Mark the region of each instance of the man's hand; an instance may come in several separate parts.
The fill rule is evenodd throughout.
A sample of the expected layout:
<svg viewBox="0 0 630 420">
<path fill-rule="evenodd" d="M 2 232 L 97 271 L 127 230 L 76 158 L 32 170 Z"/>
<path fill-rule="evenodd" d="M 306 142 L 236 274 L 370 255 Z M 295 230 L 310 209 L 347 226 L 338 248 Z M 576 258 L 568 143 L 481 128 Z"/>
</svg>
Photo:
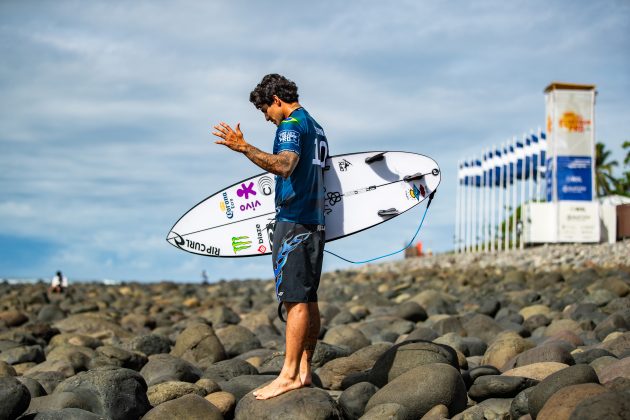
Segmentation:
<svg viewBox="0 0 630 420">
<path fill-rule="evenodd" d="M 214 127 L 215 130 L 212 134 L 224 140 L 215 141 L 216 144 L 224 145 L 229 148 L 233 150 L 238 152 L 245 153 L 249 145 L 244 139 L 243 135 L 240 129 L 240 123 L 237 123 L 235 131 L 227 124 L 222 122 L 215 126 Z"/>
</svg>

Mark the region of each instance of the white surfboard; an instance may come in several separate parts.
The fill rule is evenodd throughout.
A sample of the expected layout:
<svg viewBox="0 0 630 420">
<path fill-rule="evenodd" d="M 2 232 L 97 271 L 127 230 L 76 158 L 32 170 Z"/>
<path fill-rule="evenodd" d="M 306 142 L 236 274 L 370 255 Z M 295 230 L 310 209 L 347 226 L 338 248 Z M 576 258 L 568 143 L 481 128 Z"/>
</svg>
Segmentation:
<svg viewBox="0 0 630 420">
<path fill-rule="evenodd" d="M 409 210 L 427 198 L 440 185 L 441 173 L 436 161 L 426 156 L 408 152 L 363 152 L 333 156 L 327 159 L 324 175 L 325 187 L 325 206 L 326 242 L 333 241 L 375 226 Z M 196 254 L 217 257 L 240 257 L 270 254 L 273 235 L 271 227 L 275 217 L 274 193 L 275 189 L 275 175 L 268 173 L 263 173 L 238 182 L 206 198 L 183 215 L 171 229 L 167 237 L 168 242 L 179 249 Z"/>
</svg>

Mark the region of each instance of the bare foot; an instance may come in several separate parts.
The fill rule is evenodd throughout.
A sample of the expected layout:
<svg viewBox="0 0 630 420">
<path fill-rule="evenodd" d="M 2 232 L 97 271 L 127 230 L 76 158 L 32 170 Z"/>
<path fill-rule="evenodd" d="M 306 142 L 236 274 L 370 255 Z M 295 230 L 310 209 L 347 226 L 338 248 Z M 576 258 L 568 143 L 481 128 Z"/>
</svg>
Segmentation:
<svg viewBox="0 0 630 420">
<path fill-rule="evenodd" d="M 311 386 L 312 382 L 312 378 L 310 366 L 309 368 L 302 369 L 304 368 L 300 367 L 300 380 L 303 386 L 308 387 L 306 386 Z"/>
<path fill-rule="evenodd" d="M 253 392 L 253 394 L 257 400 L 262 400 L 269 399 L 287 392 L 292 390 L 301 388 L 303 386 L 299 376 L 294 379 L 288 379 L 280 376 L 266 386 Z"/>
</svg>

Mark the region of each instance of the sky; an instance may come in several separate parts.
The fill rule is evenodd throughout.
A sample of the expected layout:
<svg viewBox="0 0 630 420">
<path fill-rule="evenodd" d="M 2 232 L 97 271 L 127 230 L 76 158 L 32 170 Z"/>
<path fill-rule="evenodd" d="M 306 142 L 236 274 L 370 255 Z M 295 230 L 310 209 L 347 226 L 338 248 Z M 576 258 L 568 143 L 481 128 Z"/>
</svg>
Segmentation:
<svg viewBox="0 0 630 420">
<path fill-rule="evenodd" d="M 59 269 L 72 280 L 200 281 L 203 269 L 210 279 L 272 278 L 271 258 L 221 259 L 192 255 L 173 248 L 165 239 L 170 228 L 191 206 L 224 187 L 261 171 L 244 157 L 213 143 L 212 126 L 221 121 L 240 125 L 248 142 L 270 152 L 275 129 L 248 101 L 250 91 L 266 73 L 281 73 L 299 85 L 300 101 L 325 129 L 332 154 L 377 150 L 402 150 L 430 155 L 442 168 L 442 181 L 419 237 L 426 249 L 443 253 L 453 249 L 457 161 L 544 124 L 544 88 L 552 81 L 597 84 L 596 135 L 622 162 L 621 143 L 630 139 L 630 4 L 626 0 L 582 1 L 322 1 L 318 2 L 190 1 L 135 1 L 1 0 L 0 13 L 0 278 L 49 278 Z M 415 232 L 423 211 L 420 206 L 380 226 L 330 244 L 329 249 L 351 259 L 366 259 L 401 249 Z M 347 263 L 326 255 L 324 271 L 350 267 Z"/>
</svg>

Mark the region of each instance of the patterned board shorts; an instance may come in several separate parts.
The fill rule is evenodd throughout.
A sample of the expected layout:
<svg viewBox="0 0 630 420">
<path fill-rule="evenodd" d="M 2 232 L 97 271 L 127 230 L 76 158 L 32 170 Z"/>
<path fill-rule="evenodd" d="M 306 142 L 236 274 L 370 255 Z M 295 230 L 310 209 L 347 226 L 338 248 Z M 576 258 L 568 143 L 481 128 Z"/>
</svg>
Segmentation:
<svg viewBox="0 0 630 420">
<path fill-rule="evenodd" d="M 321 275 L 325 237 L 325 231 L 319 225 L 306 225 L 282 221 L 277 221 L 273 230 L 273 244 L 272 257 L 276 287 L 276 295 L 279 302 L 317 302 L 317 292 Z"/>
</svg>

